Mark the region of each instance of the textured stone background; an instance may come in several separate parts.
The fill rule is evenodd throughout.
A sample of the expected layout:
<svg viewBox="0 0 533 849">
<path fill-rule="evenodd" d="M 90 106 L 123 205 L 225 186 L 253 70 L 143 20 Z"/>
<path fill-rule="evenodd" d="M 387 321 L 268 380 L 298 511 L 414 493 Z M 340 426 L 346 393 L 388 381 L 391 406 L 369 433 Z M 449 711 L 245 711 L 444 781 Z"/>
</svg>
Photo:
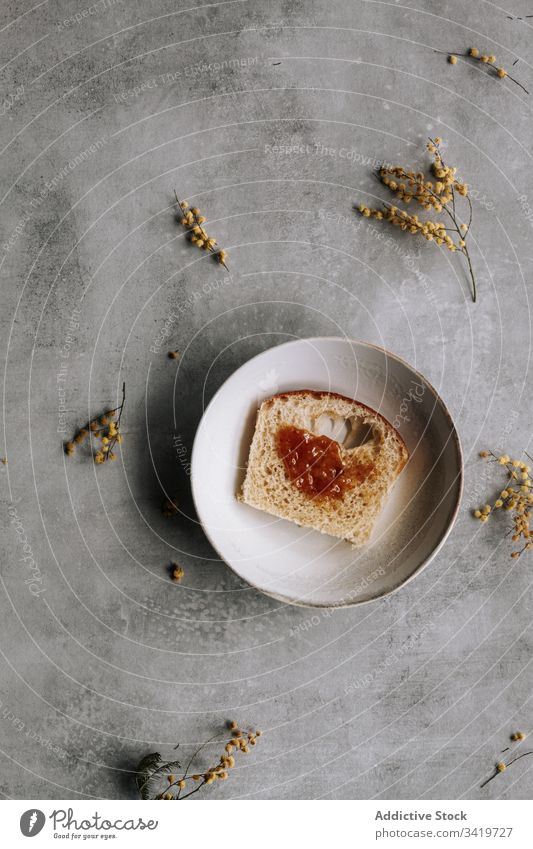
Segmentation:
<svg viewBox="0 0 533 849">
<path fill-rule="evenodd" d="M 528 447 L 531 429 L 529 280 L 531 276 L 531 98 L 510 82 L 489 78 L 481 65 L 448 65 L 439 50 L 465 51 L 472 43 L 494 54 L 533 91 L 532 20 L 527 2 L 335 0 L 331 2 L 236 0 L 208 3 L 180 0 L 18 3 L 5 1 L 0 36 L 2 75 L 1 310 L 3 381 L 2 552 L 1 682 L 2 794 L 17 798 L 134 798 L 131 770 L 141 755 L 156 748 L 169 755 L 176 740 L 187 748 L 213 734 L 229 716 L 266 730 L 259 746 L 212 796 L 279 798 L 528 798 L 533 790 L 533 764 L 526 758 L 482 790 L 478 789 L 513 732 L 531 725 L 531 560 L 511 561 L 502 523 L 478 526 L 468 509 L 493 491 L 492 481 L 476 452 L 487 445 L 517 453 Z M 437 386 L 456 418 L 465 450 L 466 494 L 457 526 L 443 551 L 421 576 L 389 600 L 327 616 L 278 604 L 241 584 L 209 547 L 191 512 L 187 475 L 175 452 L 176 434 L 189 451 L 203 405 L 234 368 L 259 351 L 290 338 L 325 334 L 358 337 L 386 346 L 413 363 Z M 473 188 L 479 303 L 472 305 L 460 259 L 393 230 L 386 245 L 352 211 L 353 202 L 388 197 L 372 176 L 373 159 L 418 164 L 428 133 L 445 137 L 447 154 Z M 97 469 L 88 458 L 65 458 L 59 431 L 60 389 L 64 388 L 68 432 L 117 398 L 123 378 L 127 383 L 126 437 L 120 463 Z M 213 233 L 230 250 L 231 278 L 185 242 L 172 214 L 173 187 L 205 209 Z M 164 493 L 179 492 L 184 516 L 168 522 L 159 512 Z M 170 558 L 181 562 L 187 573 L 182 585 L 171 584 L 164 569 Z M 27 554 L 42 572 L 38 595 L 30 592 Z M 25 534 L 26 552 L 10 519 L 14 509 Z M 185 352 L 179 365 L 165 357 L 170 346 Z M 154 353 L 166 328 L 171 334 Z"/>
</svg>

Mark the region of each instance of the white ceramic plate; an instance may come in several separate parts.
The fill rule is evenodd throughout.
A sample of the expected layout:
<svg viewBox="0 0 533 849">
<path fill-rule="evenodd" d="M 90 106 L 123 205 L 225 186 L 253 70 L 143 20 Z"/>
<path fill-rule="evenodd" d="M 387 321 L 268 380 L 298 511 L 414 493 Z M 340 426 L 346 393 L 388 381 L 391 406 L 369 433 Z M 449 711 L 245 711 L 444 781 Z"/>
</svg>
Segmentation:
<svg viewBox="0 0 533 849">
<path fill-rule="evenodd" d="M 208 405 L 196 434 L 192 457 L 192 489 L 198 516 L 213 547 L 232 569 L 252 586 L 284 602 L 320 607 L 340 607 L 372 601 L 396 590 L 417 574 L 433 557 L 445 541 L 456 517 L 462 492 L 462 455 L 458 435 L 446 406 L 428 381 L 407 363 L 383 349 L 364 342 L 337 338 L 312 338 L 285 343 L 261 353 L 239 368 L 221 387 Z M 356 550 L 343 541 L 312 531 L 237 502 L 236 495 L 244 476 L 258 406 L 265 398 L 284 390 L 305 389 L 333 391 L 354 398 L 378 411 L 399 430 L 408 447 L 411 458 L 393 488 L 368 545 Z"/>
</svg>

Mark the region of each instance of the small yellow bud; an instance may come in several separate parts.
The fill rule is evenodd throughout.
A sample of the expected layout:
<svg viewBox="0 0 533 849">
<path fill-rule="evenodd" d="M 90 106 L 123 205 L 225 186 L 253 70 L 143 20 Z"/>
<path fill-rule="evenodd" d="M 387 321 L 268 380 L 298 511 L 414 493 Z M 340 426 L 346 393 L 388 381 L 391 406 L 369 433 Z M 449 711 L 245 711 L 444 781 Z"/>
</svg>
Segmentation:
<svg viewBox="0 0 533 849">
<path fill-rule="evenodd" d="M 479 51 L 477 48 L 473 47 L 469 49 L 469 55 L 475 58 L 479 57 Z"/>
</svg>

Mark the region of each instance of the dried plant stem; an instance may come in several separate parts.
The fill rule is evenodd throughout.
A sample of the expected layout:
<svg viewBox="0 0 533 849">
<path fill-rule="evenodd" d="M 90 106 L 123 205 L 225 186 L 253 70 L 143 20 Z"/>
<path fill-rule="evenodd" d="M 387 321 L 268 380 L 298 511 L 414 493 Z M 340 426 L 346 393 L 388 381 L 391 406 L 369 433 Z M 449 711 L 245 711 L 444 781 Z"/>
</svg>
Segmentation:
<svg viewBox="0 0 533 849">
<path fill-rule="evenodd" d="M 194 227 L 198 227 L 201 232 L 203 240 L 207 243 L 210 238 L 201 224 L 198 219 L 198 216 L 190 210 L 189 210 L 193 216 L 194 220 Z M 184 216 L 185 211 L 182 207 L 176 189 L 174 193 L 179 211 L 182 219 L 186 216 Z M 220 255 L 220 249 L 213 247 L 209 247 L 209 251 L 213 254 Z M 229 269 L 224 260 L 219 260 L 220 264 L 229 272 Z"/>
<path fill-rule="evenodd" d="M 67 456 L 73 456 L 76 444 L 83 443 L 88 437 L 92 447 L 94 439 L 102 439 L 102 445 L 94 454 L 95 463 L 100 464 L 116 458 L 112 450 L 116 444 L 122 442 L 122 435 L 120 428 L 122 414 L 125 404 L 125 382 L 122 384 L 122 400 L 120 406 L 105 411 L 87 422 L 64 447 Z M 108 420 L 116 416 L 116 422 Z"/>
<path fill-rule="evenodd" d="M 467 260 L 468 265 L 472 284 L 472 299 L 475 304 L 477 297 L 477 289 L 475 277 L 471 260 L 469 252 L 467 247 L 465 246 L 462 250 Z"/>
<path fill-rule="evenodd" d="M 220 732 L 208 739 L 194 751 L 183 772 L 181 765 L 178 761 L 163 762 L 159 753 L 150 753 L 141 760 L 138 769 L 137 787 L 143 799 L 149 798 L 154 790 L 147 784 L 155 778 L 156 785 L 162 779 L 168 782 L 154 798 L 158 800 L 183 800 L 196 793 L 204 786 L 213 784 L 216 780 L 226 780 L 229 776 L 229 771 L 236 765 L 232 752 L 240 752 L 246 755 L 256 744 L 257 740 L 262 734 L 261 730 L 241 731 L 236 722 L 232 721 L 227 723 L 231 736 L 225 743 L 224 748 L 217 763 L 202 772 L 188 775 L 193 763 L 203 749 L 216 740 L 221 744 L 225 742 L 220 737 Z M 186 785 L 186 781 L 193 781 L 198 786 L 188 789 Z"/>
<path fill-rule="evenodd" d="M 117 442 L 118 437 L 118 433 L 120 433 L 121 418 L 125 404 L 126 395 L 125 388 L 125 380 L 122 386 L 122 400 L 120 406 L 111 411 L 113 415 L 118 414 L 116 425 L 117 435 L 113 437 L 109 447 L 110 452 Z"/>
<path fill-rule="evenodd" d="M 196 751 L 193 754 L 188 762 L 181 780 L 187 780 L 189 770 L 193 762 L 202 750 L 210 743 L 218 739 L 219 735 L 215 734 L 210 738 L 200 745 Z M 178 798 L 187 798 L 185 797 L 192 794 L 190 793 L 186 794 L 186 796 L 181 797 L 181 787 L 178 791 Z M 199 785 L 193 792 L 196 792 L 205 782 L 205 778 Z"/>
<path fill-rule="evenodd" d="M 448 51 L 434 50 L 434 52 L 445 55 L 452 56 L 466 60 L 471 60 L 475 62 L 479 62 L 487 67 L 487 69 L 492 69 L 494 76 L 499 79 L 498 70 L 493 63 L 485 62 L 482 61 L 480 56 L 472 56 L 469 52 L 465 53 L 453 51 Z M 505 72 L 505 77 L 506 77 L 521 88 L 528 96 L 530 92 L 517 80 L 507 72 Z"/>
<path fill-rule="evenodd" d="M 506 769 L 510 767 L 514 763 L 524 757 L 528 756 L 533 755 L 533 751 L 529 751 L 521 754 L 510 760 L 505 766 Z M 500 770 L 496 769 L 494 773 L 486 780 L 480 785 L 480 789 L 484 787 L 505 770 Z"/>
<path fill-rule="evenodd" d="M 454 226 L 453 228 L 446 228 L 447 231 L 450 230 L 457 232 L 461 239 L 466 242 L 466 239 L 469 234 L 472 220 L 472 206 L 470 198 L 466 195 L 469 205 L 470 214 L 466 232 L 463 233 L 460 228 L 460 223 L 457 219 L 455 208 L 455 191 L 452 187 L 452 211 L 444 203 L 441 208 L 450 218 Z M 465 246 L 458 249 L 466 258 L 468 265 L 471 280 L 472 300 L 475 303 L 477 299 L 477 288 L 475 276 L 471 259 L 466 243 Z M 438 195 L 426 186 L 426 190 L 435 200 L 439 201 L 440 199 Z M 409 179 L 409 175 L 403 170 L 400 176 L 405 179 Z M 424 185 L 423 180 L 415 179 L 416 185 Z"/>
</svg>

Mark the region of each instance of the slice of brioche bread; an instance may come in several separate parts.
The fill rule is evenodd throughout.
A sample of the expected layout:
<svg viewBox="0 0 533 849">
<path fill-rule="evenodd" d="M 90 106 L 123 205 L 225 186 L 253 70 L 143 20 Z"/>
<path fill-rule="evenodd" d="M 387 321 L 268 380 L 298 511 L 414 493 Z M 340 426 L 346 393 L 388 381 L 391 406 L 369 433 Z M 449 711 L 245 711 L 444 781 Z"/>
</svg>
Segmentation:
<svg viewBox="0 0 533 849">
<path fill-rule="evenodd" d="M 389 491 L 408 459 L 408 452 L 400 435 L 379 413 L 356 401 L 338 394 L 303 389 L 279 394 L 264 401 L 259 410 L 245 477 L 239 499 L 249 505 L 298 524 L 348 541 L 357 546 L 367 542 Z"/>
</svg>

